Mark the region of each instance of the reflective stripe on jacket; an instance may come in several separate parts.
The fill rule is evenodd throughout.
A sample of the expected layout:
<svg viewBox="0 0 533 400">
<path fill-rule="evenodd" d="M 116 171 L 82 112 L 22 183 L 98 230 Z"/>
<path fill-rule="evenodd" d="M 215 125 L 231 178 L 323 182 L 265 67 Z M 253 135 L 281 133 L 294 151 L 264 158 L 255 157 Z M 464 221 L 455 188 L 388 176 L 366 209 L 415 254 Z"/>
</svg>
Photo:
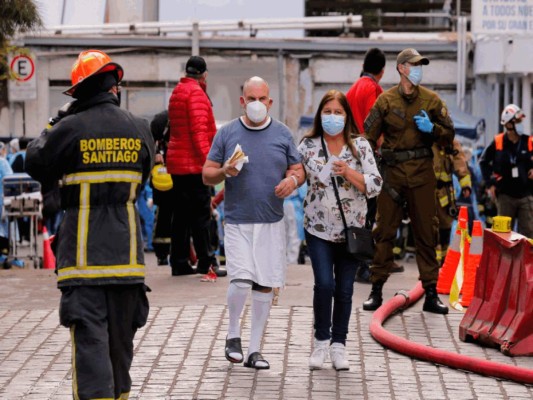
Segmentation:
<svg viewBox="0 0 533 400">
<path fill-rule="evenodd" d="M 45 185 L 58 180 L 62 181 L 62 206 L 65 212 L 57 237 L 57 264 L 58 286 L 93 285 L 143 282 L 145 273 L 143 247 L 139 216 L 134 204 L 141 187 L 149 175 L 153 159 L 154 143 L 147 121 L 135 117 L 119 107 L 115 96 L 109 93 L 103 93 L 73 108 L 72 114 L 64 118 L 28 146 L 26 165 L 28 173 Z"/>
</svg>

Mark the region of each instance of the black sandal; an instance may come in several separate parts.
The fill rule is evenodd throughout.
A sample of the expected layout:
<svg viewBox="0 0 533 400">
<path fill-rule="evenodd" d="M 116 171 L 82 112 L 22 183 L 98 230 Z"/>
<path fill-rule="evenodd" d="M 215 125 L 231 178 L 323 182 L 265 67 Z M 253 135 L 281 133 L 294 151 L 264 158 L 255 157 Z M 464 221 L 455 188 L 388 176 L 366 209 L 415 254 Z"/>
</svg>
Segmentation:
<svg viewBox="0 0 533 400">
<path fill-rule="evenodd" d="M 244 366 L 250 368 L 254 368 L 259 370 L 264 369 L 269 369 L 270 367 L 268 361 L 265 360 L 262 355 L 258 352 L 253 352 L 255 353 L 250 354 L 248 358 L 247 362 L 244 363 Z M 265 365 L 257 365 L 258 362 L 262 362 L 267 364 Z"/>
<path fill-rule="evenodd" d="M 227 360 L 233 363 L 239 363 L 243 362 L 244 358 L 242 350 L 241 342 L 241 338 L 236 337 L 238 338 L 226 339 L 225 352 L 225 356 Z M 230 353 L 238 353 L 242 356 L 240 360 L 230 357 Z"/>
</svg>

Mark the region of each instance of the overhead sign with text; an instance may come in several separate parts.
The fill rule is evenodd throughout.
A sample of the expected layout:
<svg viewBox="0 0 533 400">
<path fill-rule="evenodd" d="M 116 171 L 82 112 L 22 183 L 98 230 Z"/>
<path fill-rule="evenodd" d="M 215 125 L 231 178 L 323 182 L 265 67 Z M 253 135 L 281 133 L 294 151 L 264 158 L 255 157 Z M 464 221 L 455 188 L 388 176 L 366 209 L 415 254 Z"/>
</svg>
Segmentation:
<svg viewBox="0 0 533 400">
<path fill-rule="evenodd" d="M 37 97 L 37 85 L 35 57 L 29 53 L 19 53 L 10 55 L 8 61 L 12 79 L 9 79 L 8 84 L 8 93 L 9 101 L 18 101 L 35 100 Z"/>
<path fill-rule="evenodd" d="M 500 34 L 504 33 L 515 34 L 526 34 L 533 35 L 533 0 L 472 0 L 472 34 Z"/>
</svg>

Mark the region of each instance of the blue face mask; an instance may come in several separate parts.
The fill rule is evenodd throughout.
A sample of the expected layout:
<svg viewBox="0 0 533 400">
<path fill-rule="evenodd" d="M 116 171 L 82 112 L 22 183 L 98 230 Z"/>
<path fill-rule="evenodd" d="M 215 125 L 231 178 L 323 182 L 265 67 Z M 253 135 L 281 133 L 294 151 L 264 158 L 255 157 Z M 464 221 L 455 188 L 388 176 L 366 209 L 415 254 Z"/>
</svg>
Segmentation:
<svg viewBox="0 0 533 400">
<path fill-rule="evenodd" d="M 409 81 L 414 85 L 417 86 L 421 83 L 423 75 L 422 68 L 422 66 L 410 66 L 410 71 L 408 77 Z"/>
<path fill-rule="evenodd" d="M 335 136 L 339 134 L 343 131 L 345 124 L 345 118 L 343 115 L 325 114 L 321 116 L 321 124 L 323 129 L 327 134 L 331 136 Z"/>
</svg>

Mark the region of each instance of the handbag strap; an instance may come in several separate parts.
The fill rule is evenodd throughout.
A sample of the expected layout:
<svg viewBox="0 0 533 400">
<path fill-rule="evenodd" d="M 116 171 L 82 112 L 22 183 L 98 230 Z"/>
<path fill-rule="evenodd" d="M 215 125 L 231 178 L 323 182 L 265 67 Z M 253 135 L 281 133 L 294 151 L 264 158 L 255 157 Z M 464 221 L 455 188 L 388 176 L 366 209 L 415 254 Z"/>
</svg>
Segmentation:
<svg viewBox="0 0 533 400">
<path fill-rule="evenodd" d="M 343 210 L 337 186 L 335 180 L 336 179 L 332 176 L 331 175 L 331 179 L 335 195 L 339 209 L 341 215 L 342 221 L 346 232 L 348 228 L 345 216 Z M 323 135 L 322 137 L 321 135 L 322 149 L 323 147 L 324 156 L 326 160 L 326 164 L 328 161 L 328 154 Z"/>
</svg>

